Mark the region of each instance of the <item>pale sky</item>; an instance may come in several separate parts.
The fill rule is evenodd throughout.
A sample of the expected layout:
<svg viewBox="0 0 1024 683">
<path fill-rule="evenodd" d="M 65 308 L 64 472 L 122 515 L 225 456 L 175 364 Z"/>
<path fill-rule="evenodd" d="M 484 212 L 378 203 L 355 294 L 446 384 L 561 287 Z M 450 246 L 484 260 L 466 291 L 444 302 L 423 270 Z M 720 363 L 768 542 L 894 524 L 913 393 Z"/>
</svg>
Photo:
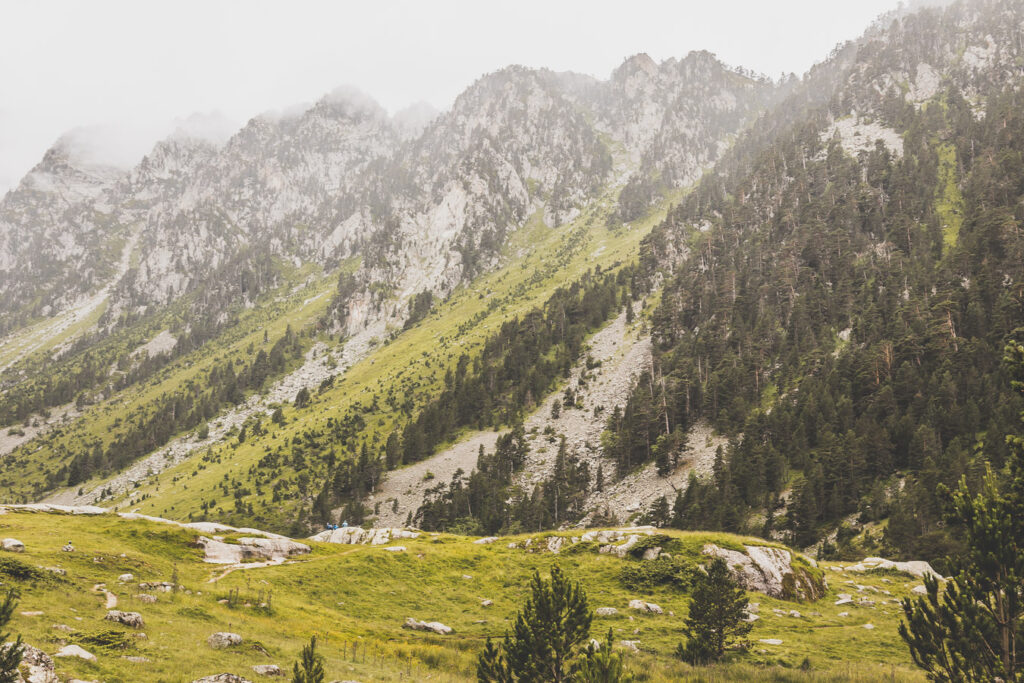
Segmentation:
<svg viewBox="0 0 1024 683">
<path fill-rule="evenodd" d="M 898 0 L 661 0 L 461 0 L 363 0 L 356 2 L 301 0 L 173 0 L 0 0 L 0 194 L 15 185 L 62 133 L 79 126 L 100 126 L 109 133 L 104 152 L 120 162 L 136 161 L 181 120 L 196 112 L 224 115 L 237 127 L 256 114 L 313 101 L 342 84 L 362 89 L 392 112 L 420 100 L 444 110 L 456 95 L 480 75 L 513 64 L 581 72 L 604 78 L 626 57 L 644 51 L 658 61 L 706 48 L 727 63 L 777 77 L 783 72 L 803 73 L 838 43 L 858 36 L 877 15 L 895 8 Z"/>
</svg>

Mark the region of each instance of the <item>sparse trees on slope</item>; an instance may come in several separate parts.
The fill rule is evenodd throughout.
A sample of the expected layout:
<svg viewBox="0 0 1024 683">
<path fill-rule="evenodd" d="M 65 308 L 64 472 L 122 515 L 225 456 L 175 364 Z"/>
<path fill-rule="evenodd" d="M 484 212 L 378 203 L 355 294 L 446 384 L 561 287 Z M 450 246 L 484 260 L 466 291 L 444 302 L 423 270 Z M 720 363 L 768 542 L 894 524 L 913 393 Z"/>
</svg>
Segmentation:
<svg viewBox="0 0 1024 683">
<path fill-rule="evenodd" d="M 964 478 L 949 500 L 949 520 L 963 527 L 966 551 L 948 561 L 953 569 L 952 576 L 941 592 L 937 577 L 925 577 L 926 597 L 902 601 L 906 620 L 898 628 L 917 665 L 928 672 L 929 679 L 935 681 L 1024 681 L 1024 557 L 1024 528 L 1020 521 L 1024 512 L 1024 437 L 1008 435 L 1007 440 L 1013 451 L 1010 467 L 1012 476 L 1009 485 L 1000 490 L 996 476 L 989 467 L 982 490 L 973 496 Z M 1005 360 L 1015 378 L 1012 384 L 1017 391 L 1024 391 L 1024 344 L 1013 342 L 1006 347 Z"/>
<path fill-rule="evenodd" d="M 686 643 L 678 645 L 676 655 L 691 664 L 706 664 L 723 658 L 727 646 L 734 640 L 746 636 L 752 628 L 752 624 L 744 621 L 747 600 L 745 592 L 737 583 L 724 560 L 717 558 L 706 567 L 706 573 L 698 573 L 695 582 L 689 614 L 685 622 L 684 632 L 688 639 Z"/>
</svg>

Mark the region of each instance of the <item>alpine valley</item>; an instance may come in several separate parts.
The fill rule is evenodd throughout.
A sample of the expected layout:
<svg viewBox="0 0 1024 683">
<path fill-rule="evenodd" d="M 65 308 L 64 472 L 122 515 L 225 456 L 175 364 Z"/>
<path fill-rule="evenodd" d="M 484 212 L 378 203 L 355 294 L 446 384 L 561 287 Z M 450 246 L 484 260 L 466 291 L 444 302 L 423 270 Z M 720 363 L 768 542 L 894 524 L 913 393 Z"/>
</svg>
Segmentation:
<svg viewBox="0 0 1024 683">
<path fill-rule="evenodd" d="M 96 164 L 81 130 L 62 137 L 0 204 L 0 579 L 19 596 L 7 629 L 24 637 L 20 681 L 241 681 L 288 674 L 312 635 L 327 677 L 292 680 L 925 681 L 927 668 L 897 630 L 914 599 L 973 552 L 970 524 L 950 517 L 950 492 L 1023 488 L 1024 378 L 1004 349 L 1024 335 L 1024 5 L 1020 0 L 960 0 L 887 13 L 802 75 L 769 79 L 700 51 L 658 63 L 643 53 L 626 59 L 607 79 L 514 66 L 481 76 L 442 113 L 420 104 L 392 115 L 359 90 L 340 88 L 301 110 L 258 116 L 227 136 L 192 118 L 130 169 Z M 487 654 L 512 635 L 535 573 L 578 580 L 593 612 L 586 639 L 599 643 L 567 679 L 553 673 L 486 678 Z M 743 634 L 721 657 L 688 657 L 681 645 L 717 557 L 743 592 Z"/>
</svg>

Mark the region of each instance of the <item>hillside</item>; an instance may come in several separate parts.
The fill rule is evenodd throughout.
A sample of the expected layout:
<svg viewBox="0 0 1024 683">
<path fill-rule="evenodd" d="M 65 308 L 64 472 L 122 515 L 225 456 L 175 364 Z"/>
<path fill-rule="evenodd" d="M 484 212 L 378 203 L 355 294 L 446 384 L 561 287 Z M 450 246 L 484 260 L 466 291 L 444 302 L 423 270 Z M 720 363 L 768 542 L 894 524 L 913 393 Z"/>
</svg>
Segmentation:
<svg viewBox="0 0 1024 683">
<path fill-rule="evenodd" d="M 97 657 L 95 663 L 69 657 L 54 659 L 59 675 L 112 682 L 140 680 L 186 681 L 227 671 L 258 681 L 253 665 L 274 664 L 287 669 L 311 634 L 317 634 L 325 648 L 328 676 L 371 681 L 407 678 L 451 681 L 474 680 L 475 651 L 485 635 L 501 635 L 521 603 L 528 577 L 536 569 L 544 572 L 556 561 L 584 584 L 592 607 L 615 607 L 616 615 L 595 619 L 595 638 L 611 626 L 616 642 L 625 640 L 629 668 L 652 681 L 722 679 L 787 680 L 807 656 L 812 666 L 803 680 L 923 680 L 909 669 L 909 657 L 893 633 L 899 610 L 896 600 L 921 582 L 917 577 L 889 570 L 863 573 L 835 572 L 838 563 L 819 572 L 801 561 L 793 565 L 828 582 L 826 594 L 816 601 L 793 601 L 750 592 L 756 616 L 749 663 L 696 672 L 671 657 L 687 603 L 686 592 L 666 586 L 640 587 L 624 583 L 620 573 L 648 561 L 598 552 L 599 541 L 571 543 L 581 533 L 516 536 L 486 545 L 465 537 L 427 533 L 378 545 L 343 545 L 305 541 L 313 551 L 276 566 L 209 564 L 195 540 L 216 532 L 109 515 L 67 514 L 9 509 L 0 518 L 4 536 L 23 542 L 22 553 L 2 552 L 0 572 L 23 593 L 15 626 L 29 644 L 51 655 L 67 644 L 76 644 Z M 706 544 L 743 551 L 743 543 L 762 546 L 762 541 L 721 534 L 647 531 L 646 542 L 634 546 L 637 555 L 656 544 L 685 564 L 698 561 Z M 138 629 L 104 620 L 113 594 L 118 611 L 140 613 L 144 622 Z M 455 630 L 448 636 L 402 629 L 407 618 L 441 622 Z M 222 630 L 244 638 L 239 646 L 213 650 L 206 637 Z M 627 607 L 634 598 L 657 604 L 664 614 L 641 613 Z M 219 532 L 229 544 L 254 532 Z M 164 592 L 155 586 L 173 580 L 181 588 Z M 565 539 L 557 555 L 548 550 L 555 538 Z M 61 552 L 61 545 L 70 539 L 75 551 Z M 51 533 L 55 522 L 62 529 L 59 537 Z"/>
</svg>

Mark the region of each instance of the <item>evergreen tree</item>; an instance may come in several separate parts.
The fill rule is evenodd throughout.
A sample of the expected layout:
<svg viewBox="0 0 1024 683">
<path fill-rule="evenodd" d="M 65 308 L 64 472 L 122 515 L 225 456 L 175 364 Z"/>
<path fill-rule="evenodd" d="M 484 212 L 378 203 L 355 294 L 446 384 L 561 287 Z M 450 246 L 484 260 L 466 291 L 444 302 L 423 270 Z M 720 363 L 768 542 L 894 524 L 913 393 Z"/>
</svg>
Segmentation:
<svg viewBox="0 0 1024 683">
<path fill-rule="evenodd" d="M 593 614 L 589 609 L 586 595 L 579 583 L 571 581 L 557 564 L 551 568 L 551 579 L 546 581 L 536 571 L 531 583 L 531 594 L 516 619 L 511 636 L 507 635 L 498 650 L 489 639 L 478 660 L 478 679 L 481 683 L 515 681 L 526 683 L 555 683 L 572 680 L 573 669 L 584 650 L 583 645 L 588 639 Z"/>
<path fill-rule="evenodd" d="M 752 624 L 744 621 L 747 600 L 745 592 L 737 583 L 723 558 L 715 558 L 706 568 L 706 573 L 700 573 L 696 576 L 689 613 L 685 622 L 684 632 L 688 639 L 685 645 L 680 644 L 675 651 L 678 657 L 692 664 L 705 664 L 720 660 L 724 655 L 726 646 L 735 639 L 744 637 L 752 629 Z"/>
<path fill-rule="evenodd" d="M 292 683 L 324 683 L 325 679 L 324 658 L 316 652 L 316 636 L 312 636 L 309 644 L 303 648 L 301 655 L 300 661 L 295 663 L 293 669 Z"/>
<path fill-rule="evenodd" d="M 22 659 L 24 648 L 20 634 L 10 646 L 0 647 L 0 683 L 13 683 L 21 679 L 18 669 Z M 17 602 L 15 590 L 11 587 L 7 592 L 4 600 L 0 605 L 0 629 L 5 628 L 11 621 Z M 10 633 L 0 633 L 0 644 L 9 643 Z"/>
<path fill-rule="evenodd" d="M 592 640 L 574 670 L 572 678 L 573 683 L 631 683 L 635 680 L 633 675 L 625 672 L 622 655 L 613 651 L 613 635 L 610 627 L 603 647 Z"/>
<path fill-rule="evenodd" d="M 1005 490 L 1000 490 L 996 476 L 989 466 L 982 490 L 973 496 L 968 488 L 966 478 L 962 478 L 958 490 L 949 497 L 948 521 L 962 526 L 966 549 L 957 556 L 948 559 L 953 573 L 940 595 L 938 578 L 925 576 L 926 597 L 902 601 L 906 620 L 898 628 L 915 662 L 934 681 L 1024 681 L 1024 555 L 1024 527 L 1020 522 L 1024 513 L 1024 437 L 1011 435 L 1006 439 L 1012 450 L 1011 479 Z M 1024 392 L 1024 344 L 1013 342 L 1006 347 L 1005 361 L 1014 377 L 1012 385 L 1019 392 Z"/>
</svg>

